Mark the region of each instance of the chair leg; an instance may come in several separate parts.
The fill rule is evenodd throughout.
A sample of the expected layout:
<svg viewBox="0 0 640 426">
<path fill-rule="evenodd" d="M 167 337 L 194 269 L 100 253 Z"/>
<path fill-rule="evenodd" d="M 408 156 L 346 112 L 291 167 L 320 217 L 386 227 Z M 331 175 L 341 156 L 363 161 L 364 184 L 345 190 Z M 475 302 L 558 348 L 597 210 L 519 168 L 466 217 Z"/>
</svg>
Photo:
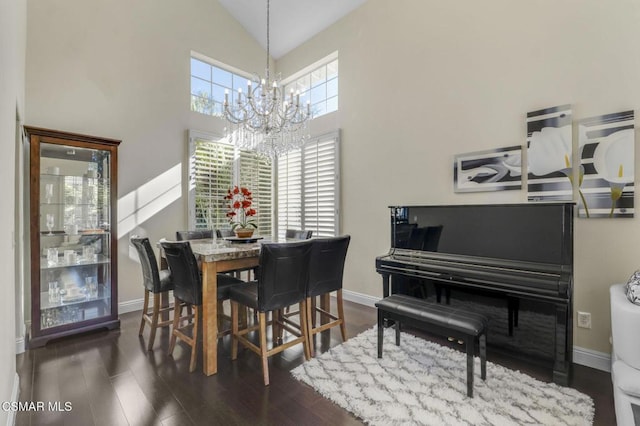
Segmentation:
<svg viewBox="0 0 640 426">
<path fill-rule="evenodd" d="M 189 371 L 191 372 L 195 371 L 196 367 L 197 355 L 197 346 L 199 327 L 200 319 L 201 305 L 197 305 L 199 306 L 194 306 L 195 311 L 193 327 L 192 333 L 191 351 L 191 355 L 190 366 Z"/>
<path fill-rule="evenodd" d="M 150 293 L 145 287 L 144 300 L 143 305 L 142 316 L 139 331 L 139 335 L 140 337 L 143 333 L 144 328 L 146 323 L 145 319 L 145 315 L 147 315 L 149 300 L 149 293 Z"/>
<path fill-rule="evenodd" d="M 237 360 L 238 340 L 238 333 L 239 329 L 238 322 L 238 313 L 239 305 L 236 301 L 231 301 L 231 312 L 232 334 L 232 341 L 231 360 Z"/>
<path fill-rule="evenodd" d="M 307 299 L 303 299 L 299 304 L 299 313 L 301 330 L 300 331 L 303 338 L 303 345 L 305 358 L 307 361 L 311 359 L 310 343 L 308 330 L 307 317 L 308 308 L 307 307 Z"/>
<path fill-rule="evenodd" d="M 171 335 L 169 348 L 168 353 L 169 351 L 169 356 L 172 356 L 175 347 L 176 341 L 176 330 L 178 330 L 179 326 L 180 319 L 182 311 L 182 306 L 181 302 L 178 298 L 174 297 L 174 315 Z"/>
<path fill-rule="evenodd" d="M 283 312 L 282 308 L 272 312 L 272 341 L 274 345 L 282 344 L 283 340 L 284 329 L 280 325 L 283 320 Z M 287 313 L 290 307 L 287 307 Z"/>
<path fill-rule="evenodd" d="M 316 327 L 317 320 L 316 307 L 317 298 L 316 297 L 312 297 L 310 298 L 311 310 L 311 324 L 312 328 Z"/>
<path fill-rule="evenodd" d="M 313 308 L 311 302 L 312 298 L 308 297 L 306 300 L 306 329 L 307 339 L 309 346 L 310 355 L 314 355 L 314 338 L 313 327 L 311 319 L 312 313 Z"/>
<path fill-rule="evenodd" d="M 156 333 L 158 326 L 158 321 L 160 310 L 160 298 L 161 300 L 160 294 L 154 294 L 153 310 L 152 315 L 152 321 L 150 327 L 151 327 L 149 340 L 147 350 L 150 351 L 153 349 L 153 345 L 155 340 Z"/>
<path fill-rule="evenodd" d="M 269 385 L 268 357 L 267 353 L 266 316 L 265 312 L 259 312 L 259 326 L 260 348 L 260 353 L 262 364 L 263 377 L 265 386 Z"/>
<path fill-rule="evenodd" d="M 341 320 L 340 327 L 343 342 L 347 341 L 346 325 L 345 320 L 343 304 L 343 300 L 342 289 L 338 289 L 336 294 L 337 302 L 338 315 L 340 322 Z"/>
</svg>

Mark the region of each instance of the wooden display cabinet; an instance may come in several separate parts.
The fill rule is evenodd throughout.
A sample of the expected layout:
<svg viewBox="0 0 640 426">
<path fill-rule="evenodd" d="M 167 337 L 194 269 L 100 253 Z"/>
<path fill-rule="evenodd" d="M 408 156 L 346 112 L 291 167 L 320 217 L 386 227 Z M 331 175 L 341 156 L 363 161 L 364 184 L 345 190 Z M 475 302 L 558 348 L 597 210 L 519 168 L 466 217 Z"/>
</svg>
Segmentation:
<svg viewBox="0 0 640 426">
<path fill-rule="evenodd" d="M 52 339 L 101 328 L 114 329 L 120 326 L 117 309 L 117 234 L 116 230 L 117 184 L 117 148 L 121 141 L 25 126 L 30 154 L 29 204 L 30 218 L 31 327 L 27 342 L 30 348 L 42 346 Z"/>
</svg>

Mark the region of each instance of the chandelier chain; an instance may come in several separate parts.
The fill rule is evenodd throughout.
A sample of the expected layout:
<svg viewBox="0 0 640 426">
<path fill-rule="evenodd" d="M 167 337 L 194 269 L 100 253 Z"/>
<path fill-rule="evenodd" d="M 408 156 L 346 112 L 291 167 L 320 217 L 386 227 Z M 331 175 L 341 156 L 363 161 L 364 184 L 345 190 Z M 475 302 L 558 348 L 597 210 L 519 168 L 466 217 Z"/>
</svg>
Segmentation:
<svg viewBox="0 0 640 426">
<path fill-rule="evenodd" d="M 267 0 L 267 13 L 266 32 L 267 30 L 266 39 L 266 77 L 267 81 L 269 81 L 270 75 L 269 76 L 270 64 L 270 0 Z"/>
<path fill-rule="evenodd" d="M 229 99 L 229 94 L 226 90 L 223 106 L 224 116 L 230 125 L 227 129 L 227 133 L 233 143 L 241 149 L 251 150 L 273 159 L 280 155 L 300 147 L 309 137 L 307 129 L 308 122 L 311 117 L 311 109 L 309 101 L 304 105 L 300 104 L 301 91 L 293 91 L 287 96 L 277 77 L 271 77 L 270 72 L 270 0 L 267 0 L 266 44 L 266 78 L 262 79 L 257 75 L 251 80 L 247 81 L 247 89 L 245 95 L 240 87 L 235 98 Z"/>
</svg>

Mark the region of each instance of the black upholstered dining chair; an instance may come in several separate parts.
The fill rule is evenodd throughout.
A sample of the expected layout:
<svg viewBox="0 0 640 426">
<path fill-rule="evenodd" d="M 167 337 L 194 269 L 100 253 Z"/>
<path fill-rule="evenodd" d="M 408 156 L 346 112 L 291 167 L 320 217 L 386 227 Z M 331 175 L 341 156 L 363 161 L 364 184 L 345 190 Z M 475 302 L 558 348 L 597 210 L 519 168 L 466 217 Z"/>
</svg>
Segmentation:
<svg viewBox="0 0 640 426">
<path fill-rule="evenodd" d="M 310 350 L 313 354 L 314 335 L 335 326 L 340 326 L 341 334 L 343 341 L 347 341 L 342 292 L 344 266 L 347 252 L 350 241 L 350 235 L 336 237 L 317 239 L 312 240 L 312 247 L 309 274 L 309 281 L 307 293 L 307 320 Z M 315 300 L 317 296 L 324 295 L 336 291 L 337 316 L 329 311 L 331 307 L 327 306 L 327 311 L 316 305 Z M 316 326 L 316 317 L 318 313 L 331 319 L 330 322 Z"/>
<path fill-rule="evenodd" d="M 233 231 L 234 230 L 229 229 L 217 229 L 215 230 L 217 238 L 223 238 L 236 236 L 235 235 Z"/>
<path fill-rule="evenodd" d="M 152 247 L 148 238 L 133 236 L 130 241 L 137 251 L 142 269 L 143 281 L 143 285 L 145 290 L 141 322 L 139 331 L 139 335 L 142 335 L 146 324 L 150 325 L 150 334 L 147 349 L 152 351 L 157 329 L 171 325 L 172 320 L 159 321 L 160 314 L 174 309 L 170 307 L 161 307 L 161 295 L 173 289 L 173 285 L 170 272 L 167 270 L 159 270 L 157 260 Z M 153 294 L 153 307 L 149 312 L 149 299 L 151 294 Z"/>
<path fill-rule="evenodd" d="M 259 262 L 261 272 L 258 280 L 230 288 L 230 293 L 232 317 L 232 360 L 237 358 L 238 342 L 242 344 L 260 356 L 261 360 L 264 385 L 269 385 L 268 357 L 283 351 L 291 346 L 303 343 L 305 360 L 310 358 L 306 328 L 306 291 L 308 283 L 309 262 L 311 251 L 311 240 L 281 244 L 275 243 L 264 243 L 261 248 Z M 297 337 L 278 346 L 267 347 L 266 330 L 267 326 L 266 313 L 280 310 L 295 303 L 299 304 L 301 330 L 297 330 L 282 322 L 276 325 L 277 317 L 272 322 L 272 327 L 283 327 Z M 239 304 L 251 307 L 258 312 L 258 324 L 240 330 L 238 324 Z M 246 336 L 250 331 L 259 330 L 259 346 L 250 341 Z"/>
<path fill-rule="evenodd" d="M 177 307 L 175 311 L 169 350 L 169 355 L 172 355 L 178 337 L 191 347 L 191 357 L 189 371 L 193 372 L 196 366 L 197 352 L 196 348 L 202 313 L 202 279 L 198 264 L 188 241 L 171 242 L 167 241 L 160 241 L 171 273 L 174 286 L 173 292 L 175 300 L 173 305 Z M 244 282 L 228 275 L 217 274 L 217 297 L 219 301 L 229 298 L 229 289 Z M 182 317 L 182 309 L 184 303 L 194 307 L 194 314 Z M 190 319 L 189 323 L 180 328 L 180 321 Z M 191 337 L 187 333 L 187 328 L 192 328 Z"/>
<path fill-rule="evenodd" d="M 287 229 L 285 232 L 285 238 L 291 240 L 304 240 L 309 239 L 312 237 L 313 231 L 311 230 L 299 230 Z"/>
<path fill-rule="evenodd" d="M 176 240 L 179 241 L 189 240 L 202 239 L 209 239 L 213 238 L 213 230 L 191 230 L 189 231 L 176 231 Z"/>
</svg>

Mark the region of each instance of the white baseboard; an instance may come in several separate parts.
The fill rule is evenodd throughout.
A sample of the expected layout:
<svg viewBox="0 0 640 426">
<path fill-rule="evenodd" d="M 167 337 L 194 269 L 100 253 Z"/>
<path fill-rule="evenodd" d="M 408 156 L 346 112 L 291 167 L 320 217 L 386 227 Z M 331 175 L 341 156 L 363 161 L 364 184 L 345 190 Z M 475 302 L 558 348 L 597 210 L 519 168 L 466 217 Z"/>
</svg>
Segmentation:
<svg viewBox="0 0 640 426">
<path fill-rule="evenodd" d="M 24 336 L 22 336 L 16 339 L 16 355 L 19 354 L 24 353 L 26 348 L 25 340 Z"/>
<path fill-rule="evenodd" d="M 22 329 L 18 336 L 16 336 L 16 355 L 25 352 L 26 348 L 26 344 L 25 340 L 26 336 L 27 325 L 23 323 L 22 325 Z M 30 320 L 29 322 L 29 328 L 30 326 Z"/>
<path fill-rule="evenodd" d="M 20 381 L 19 376 L 16 372 L 14 376 L 14 381 L 12 390 L 10 402 L 19 402 L 19 389 L 20 389 L 19 385 Z M 8 410 L 7 422 L 6 425 L 9 426 L 14 426 L 16 418 L 17 410 Z"/>
<path fill-rule="evenodd" d="M 380 297 L 377 297 L 359 293 L 343 289 L 343 299 L 348 301 L 375 308 L 375 303 L 381 299 Z"/>
<path fill-rule="evenodd" d="M 589 367 L 607 372 L 611 372 L 611 355 L 609 354 L 585 348 L 574 346 L 573 351 L 573 363 Z"/>
<path fill-rule="evenodd" d="M 127 313 L 137 311 L 142 311 L 144 304 L 144 298 L 139 298 L 141 299 L 136 299 L 119 303 L 118 306 L 118 311 L 121 315 L 121 313 Z M 153 306 L 154 295 L 151 293 L 149 300 L 149 307 Z M 170 291 L 168 297 L 171 305 L 173 299 L 173 293 L 174 292 Z"/>
<path fill-rule="evenodd" d="M 573 351 L 573 363 L 608 372 L 610 372 L 611 366 L 611 355 L 589 349 L 574 346 Z M 343 298 L 348 301 L 375 308 L 375 303 L 380 300 L 380 298 L 343 289 Z"/>
<path fill-rule="evenodd" d="M 118 304 L 118 310 L 119 314 L 132 312 L 142 310 L 144 303 L 144 299 L 136 299 L 123 302 Z M 150 297 L 150 303 L 153 301 Z"/>
</svg>

